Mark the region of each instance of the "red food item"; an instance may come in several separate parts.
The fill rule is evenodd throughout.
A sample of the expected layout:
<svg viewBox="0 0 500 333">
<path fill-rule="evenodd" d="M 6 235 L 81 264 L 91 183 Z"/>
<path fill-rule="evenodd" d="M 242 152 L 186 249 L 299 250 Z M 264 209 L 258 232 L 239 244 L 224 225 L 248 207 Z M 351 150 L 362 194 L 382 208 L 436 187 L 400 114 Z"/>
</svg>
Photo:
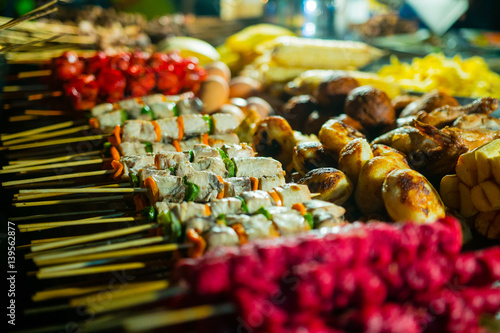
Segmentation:
<svg viewBox="0 0 500 333">
<path fill-rule="evenodd" d="M 106 101 L 112 103 L 123 99 L 125 89 L 126 85 L 126 80 L 124 76 L 121 71 L 115 69 L 105 68 L 102 69 L 97 78 L 97 80 L 99 87 L 99 95 L 103 97 Z"/>
<path fill-rule="evenodd" d="M 148 94 L 155 88 L 156 84 L 156 79 L 153 71 L 151 68 L 138 65 L 133 65 L 128 68 L 127 75 L 127 93 L 134 97 L 143 96 Z"/>
<path fill-rule="evenodd" d="M 78 56 L 75 52 L 71 51 L 65 51 L 60 57 L 56 58 L 53 62 L 53 69 L 57 79 L 64 81 L 68 81 L 82 73 L 84 68 L 84 64 L 82 60 L 80 60 Z"/>
<path fill-rule="evenodd" d="M 171 58 L 168 54 L 164 53 L 156 52 L 158 53 L 153 53 L 149 59 L 148 60 L 148 64 L 151 69 L 155 72 L 161 71 L 162 70 L 169 69 L 169 65 L 171 67 L 170 70 L 173 70 L 173 63 L 171 63 Z"/>
<path fill-rule="evenodd" d="M 90 109 L 95 106 L 99 91 L 99 87 L 93 75 L 82 75 L 72 79 L 72 80 L 66 84 L 64 88 L 66 93 L 69 97 L 73 105 L 76 110 L 85 110 Z"/>
<path fill-rule="evenodd" d="M 133 52 L 130 58 L 130 66 L 136 65 L 145 66 L 149 58 L 149 54 L 145 52 L 140 51 L 137 51 Z"/>
<path fill-rule="evenodd" d="M 173 71 L 165 69 L 160 71 L 156 73 L 157 81 L 157 89 L 162 93 L 166 95 L 173 95 L 177 94 L 181 92 L 182 88 L 179 76 Z"/>
<path fill-rule="evenodd" d="M 117 70 L 124 72 L 125 71 L 129 68 L 131 59 L 131 55 L 127 53 L 121 53 L 111 57 L 109 63 L 109 68 Z"/>
<path fill-rule="evenodd" d="M 91 74 L 96 75 L 98 74 L 100 70 L 108 66 L 110 59 L 107 54 L 101 51 L 98 51 L 95 55 L 91 57 L 86 60 L 86 66 L 85 71 L 87 74 Z"/>
</svg>

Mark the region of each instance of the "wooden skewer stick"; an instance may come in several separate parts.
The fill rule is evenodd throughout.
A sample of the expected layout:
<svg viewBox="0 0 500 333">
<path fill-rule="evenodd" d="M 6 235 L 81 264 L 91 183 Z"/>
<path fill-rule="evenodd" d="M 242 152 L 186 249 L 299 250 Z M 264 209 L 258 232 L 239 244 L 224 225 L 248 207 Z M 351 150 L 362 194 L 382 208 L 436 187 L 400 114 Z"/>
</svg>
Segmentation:
<svg viewBox="0 0 500 333">
<path fill-rule="evenodd" d="M 96 260 L 94 261 L 78 262 L 61 265 L 46 267 L 40 268 L 39 271 L 41 273 L 45 273 L 61 271 L 67 271 L 84 268 L 86 267 L 90 267 L 112 262 L 112 260 Z"/>
<path fill-rule="evenodd" d="M 38 70 L 34 71 L 31 71 L 21 72 L 17 74 L 10 76 L 7 77 L 7 80 L 23 79 L 27 78 L 31 78 L 48 76 L 52 75 L 52 71 L 50 70 Z"/>
<path fill-rule="evenodd" d="M 133 248 L 121 250 L 100 253 L 96 253 L 82 256 L 76 256 L 65 258 L 66 259 L 71 259 L 71 261 L 68 260 L 64 262 L 89 262 L 107 259 L 112 259 L 128 257 L 135 256 L 139 256 L 149 254 L 153 254 L 166 252 L 170 252 L 184 248 L 189 247 L 189 244 L 181 244 L 173 243 L 171 244 L 163 244 L 154 246 L 150 246 L 139 248 Z M 55 260 L 51 262 L 42 262 L 46 265 L 52 265 L 58 260 Z M 53 267 L 59 267 L 57 266 L 50 266 Z M 61 260 L 58 261 L 61 263 Z"/>
<path fill-rule="evenodd" d="M 16 246 L 16 249 L 20 249 L 29 248 L 35 244 L 39 244 L 56 241 L 65 239 L 69 239 L 74 237 L 76 236 L 68 236 L 66 237 L 51 238 L 36 240 L 32 240 L 30 244 L 28 244 Z"/>
<path fill-rule="evenodd" d="M 25 144 L 9 146 L 3 146 L 3 150 L 7 149 L 8 150 L 19 150 L 33 148 L 44 147 L 63 144 L 73 143 L 78 142 L 87 141 L 100 140 L 108 135 L 102 134 L 94 135 L 82 137 L 52 140 L 41 142 Z"/>
<path fill-rule="evenodd" d="M 19 115 L 17 116 L 12 116 L 8 118 L 9 122 L 14 122 L 27 121 L 40 118 L 38 116 L 30 115 Z"/>
<path fill-rule="evenodd" d="M 72 221 L 50 222 L 32 224 L 28 224 L 18 225 L 18 227 L 20 232 L 30 232 L 55 228 L 72 226 L 92 224 L 113 223 L 123 223 L 128 222 L 141 221 L 145 219 L 141 217 L 117 217 L 115 218 L 111 218 L 103 219 L 99 218 L 91 219 L 87 219 Z"/>
<path fill-rule="evenodd" d="M 111 174 L 115 172 L 114 170 L 96 170 L 98 171 L 84 172 L 51 176 L 43 177 L 27 179 L 17 180 L 13 181 L 3 182 L 2 185 L 4 187 L 41 182 L 56 180 L 69 179 L 79 178 L 86 177 L 102 175 Z"/>
<path fill-rule="evenodd" d="M 50 243 L 37 245 L 32 247 L 32 252 L 36 252 L 79 244 L 105 239 L 118 237 L 120 236 L 132 234 L 152 229 L 159 227 L 159 225 L 154 223 L 142 225 L 127 228 L 108 231 L 94 234 L 77 237 L 68 240 L 64 240 Z"/>
<path fill-rule="evenodd" d="M 69 212 L 63 213 L 45 214 L 41 214 L 29 216 L 13 217 L 8 218 L 8 220 L 13 222 L 30 220 L 48 218 L 56 217 L 69 216 L 77 215 L 90 214 L 98 214 L 102 213 L 115 212 L 115 210 L 110 209 L 112 210 L 99 210 L 87 211 Z"/>
<path fill-rule="evenodd" d="M 12 139 L 35 134 L 52 131 L 53 130 L 59 129 L 72 126 L 75 124 L 74 121 L 67 121 L 69 122 L 65 122 L 51 125 L 37 128 L 29 130 L 11 134 L 1 134 L 0 139 L 3 141 L 11 140 Z"/>
<path fill-rule="evenodd" d="M 25 110 L 24 114 L 26 115 L 30 115 L 49 116 L 57 116 L 69 114 L 69 112 L 67 112 L 60 110 Z"/>
<path fill-rule="evenodd" d="M 28 95 L 28 101 L 33 101 L 38 100 L 49 97 L 58 97 L 62 96 L 62 92 L 60 91 L 54 91 L 50 92 L 40 93 L 36 94 Z"/>
<path fill-rule="evenodd" d="M 42 193 L 40 194 L 14 194 L 14 201 L 18 202 L 31 200 L 36 199 L 43 199 L 51 197 L 61 196 L 65 196 L 70 195 L 75 193 Z M 83 186 L 81 187 L 88 188 L 118 188 L 127 187 L 131 185 L 127 183 L 119 183 L 117 184 L 106 185 L 100 186 Z M 81 186 L 77 186 L 77 188 L 79 187 Z"/>
<path fill-rule="evenodd" d="M 134 295 L 147 293 L 168 288 L 169 284 L 168 280 L 159 280 L 157 281 L 141 282 L 129 284 L 119 289 L 111 289 L 107 286 L 101 290 L 90 295 L 85 296 L 71 299 L 69 303 L 71 307 L 77 307 L 83 305 L 91 304 L 96 302 L 102 295 L 101 294 L 103 290 L 110 292 L 110 297 L 109 301 L 120 299 L 127 298 Z"/>
<path fill-rule="evenodd" d="M 161 301 L 163 299 L 179 295 L 186 292 L 187 288 L 177 287 L 165 288 L 158 290 L 154 290 L 147 292 L 133 294 L 128 297 L 121 297 L 109 299 L 106 303 L 91 301 L 87 304 L 86 308 L 89 313 L 96 313 L 94 314 L 102 313 L 139 306 L 145 304 Z"/>
<path fill-rule="evenodd" d="M 79 203 L 94 202 L 98 201 L 99 202 L 115 200 L 122 200 L 126 198 L 124 195 L 117 195 L 113 196 L 105 196 L 86 198 L 71 199 L 61 200 L 35 201 L 37 202 L 18 202 L 11 204 L 15 207 L 28 207 L 41 206 L 54 205 L 63 204 L 67 205 L 68 204 Z"/>
<path fill-rule="evenodd" d="M 96 164 L 100 164 L 110 160 L 110 157 L 105 159 L 98 159 L 86 160 L 71 162 L 56 163 L 52 164 L 47 164 L 39 166 L 35 166 L 19 168 L 15 169 L 9 168 L 11 169 L 0 170 L 0 174 L 17 173 L 32 171 L 42 170 L 54 168 L 64 168 L 69 167 L 89 165 Z"/>
<path fill-rule="evenodd" d="M 33 260 L 37 266 L 44 266 L 72 262 L 74 257 L 80 257 L 89 254 L 104 253 L 102 252 L 114 251 L 127 248 L 137 247 L 159 243 L 166 241 L 166 239 L 162 236 L 153 236 L 155 237 L 142 238 L 129 241 L 113 243 L 114 244 L 108 244 L 80 249 L 71 251 L 61 251 L 53 253 L 42 253 L 33 257 Z"/>
<path fill-rule="evenodd" d="M 4 86 L 3 88 L 3 92 L 6 93 L 12 92 L 27 91 L 44 90 L 48 89 L 48 86 L 46 85 L 12 85 L 10 86 Z"/>
<path fill-rule="evenodd" d="M 3 169 L 18 168 L 30 166 L 37 165 L 49 164 L 55 162 L 67 161 L 76 158 L 87 157 L 100 154 L 100 150 L 94 150 L 96 151 L 91 151 L 83 153 L 68 155 L 53 158 L 38 160 L 26 160 L 10 161 L 8 166 L 3 167 Z"/>
<path fill-rule="evenodd" d="M 19 193 L 78 193 L 143 193 L 148 190 L 144 188 L 60 188 L 62 189 L 56 188 L 58 189 L 35 189 L 19 190 Z"/>
<path fill-rule="evenodd" d="M 214 316 L 232 313 L 235 311 L 235 307 L 229 303 L 225 303 L 217 305 L 205 305 L 192 307 L 180 310 L 164 310 L 127 317 L 124 321 L 124 326 L 127 332 L 139 332 L 148 331 L 157 328 L 174 325 L 187 322 L 200 320 Z"/>
<path fill-rule="evenodd" d="M 36 275 L 38 279 L 46 279 L 64 277 L 77 276 L 82 275 L 97 274 L 121 270 L 128 270 L 145 268 L 146 264 L 142 262 L 131 262 L 133 263 L 128 263 L 108 265 L 70 270 L 68 271 L 41 272 L 37 272 Z"/>
<path fill-rule="evenodd" d="M 11 140 L 4 142 L 4 146 L 10 146 L 16 144 L 27 142 L 34 141 L 66 135 L 71 134 L 90 129 L 90 126 L 86 125 L 81 125 L 83 126 L 79 126 L 71 128 L 58 131 L 49 132 L 49 133 L 36 134 L 29 136 Z"/>
</svg>

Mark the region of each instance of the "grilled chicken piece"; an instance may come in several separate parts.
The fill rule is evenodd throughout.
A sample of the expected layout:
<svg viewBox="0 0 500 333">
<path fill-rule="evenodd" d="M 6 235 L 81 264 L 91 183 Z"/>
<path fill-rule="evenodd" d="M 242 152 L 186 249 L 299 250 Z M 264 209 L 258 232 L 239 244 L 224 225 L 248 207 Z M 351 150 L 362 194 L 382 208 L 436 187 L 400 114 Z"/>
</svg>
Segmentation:
<svg viewBox="0 0 500 333">
<path fill-rule="evenodd" d="M 401 95 L 394 97 L 391 101 L 391 103 L 396 112 L 396 115 L 398 115 L 411 103 L 419 99 L 420 98 L 416 96 L 406 95 Z"/>
<path fill-rule="evenodd" d="M 292 207 L 294 204 L 303 202 L 311 199 L 311 194 L 308 186 L 299 184 L 289 183 L 275 188 L 275 190 L 278 194 L 281 200 L 284 207 Z"/>
<path fill-rule="evenodd" d="M 143 142 L 133 141 L 125 141 L 121 142 L 118 148 L 122 156 L 141 155 L 146 153 L 146 148 L 144 143 Z"/>
<path fill-rule="evenodd" d="M 308 223 L 305 219 L 298 211 L 284 207 L 268 207 L 267 210 L 271 216 L 273 223 L 277 228 L 281 236 L 286 236 L 308 231 L 310 227 Z"/>
<path fill-rule="evenodd" d="M 197 114 L 189 114 L 181 116 L 184 123 L 184 135 L 187 137 L 200 135 L 204 133 L 210 133 L 210 126 L 201 115 Z"/>
<path fill-rule="evenodd" d="M 208 217 L 203 218 L 201 217 L 195 217 L 188 219 L 185 223 L 185 228 L 187 232 L 190 228 L 191 229 L 195 230 L 198 234 L 202 234 L 202 233 L 207 231 L 211 228 L 216 225 L 215 221 L 212 218 Z"/>
<path fill-rule="evenodd" d="M 458 106 L 454 107 L 450 106 L 446 106 L 440 107 L 429 112 L 423 111 L 418 112 L 416 116 L 417 120 L 426 124 L 441 128 L 451 123 L 459 117 L 463 115 L 472 114 L 480 114 L 487 115 L 492 113 L 497 109 L 499 104 L 497 99 L 489 97 L 478 99 L 464 106 Z"/>
<path fill-rule="evenodd" d="M 229 114 L 220 113 L 216 113 L 212 115 L 213 130 L 213 134 L 221 134 L 232 133 L 239 125 L 240 121 L 235 117 Z"/>
<path fill-rule="evenodd" d="M 234 198 L 224 198 L 210 203 L 211 215 L 217 217 L 222 214 L 226 215 L 229 214 L 239 214 L 244 213 L 241 200 Z"/>
<path fill-rule="evenodd" d="M 154 142 L 153 141 L 152 146 L 153 153 L 166 152 L 175 152 L 177 151 L 175 147 L 171 144 L 169 144 L 161 142 Z"/>
<path fill-rule="evenodd" d="M 159 177 L 169 176 L 171 175 L 170 170 L 159 170 L 155 168 L 157 167 L 148 166 L 147 167 L 140 169 L 138 173 L 137 174 L 139 181 L 141 187 L 144 187 L 144 180 L 149 177 L 155 175 Z"/>
<path fill-rule="evenodd" d="M 259 190 L 268 191 L 269 191 L 275 188 L 283 185 L 286 183 L 285 178 L 282 174 L 278 174 L 278 175 L 266 177 L 260 177 L 259 180 Z"/>
<path fill-rule="evenodd" d="M 405 154 L 411 167 L 421 172 L 426 176 L 437 175 L 443 175 L 454 171 L 455 165 L 459 156 L 469 150 L 467 143 L 473 145 L 468 139 L 459 136 L 468 134 L 464 131 L 451 128 L 440 130 L 432 126 L 421 123 L 417 121 L 413 121 L 411 126 L 405 126 L 386 133 L 373 140 L 371 144 L 382 144 L 387 145 L 400 151 Z M 469 132 L 471 140 L 478 140 L 481 136 Z"/>
<path fill-rule="evenodd" d="M 122 110 L 117 110 L 115 111 L 107 112 L 100 115 L 96 116 L 97 119 L 99 124 L 99 128 L 104 131 L 109 131 L 114 128 L 118 125 L 121 125 L 123 122 Z"/>
<path fill-rule="evenodd" d="M 464 130 L 487 130 L 500 131 L 500 119 L 489 116 L 485 114 L 471 114 L 467 115 L 463 115 L 459 117 L 455 120 L 451 126 L 457 128 Z"/>
<path fill-rule="evenodd" d="M 95 106 L 91 109 L 91 116 L 93 117 L 97 117 L 109 112 L 113 111 L 114 107 L 112 103 L 103 103 Z"/>
<path fill-rule="evenodd" d="M 237 157 L 232 159 L 235 165 L 235 176 L 240 177 L 259 177 L 276 175 L 281 173 L 282 175 L 283 171 L 282 166 L 280 162 L 272 158 L 264 157 L 253 157 L 241 158 Z"/>
<path fill-rule="evenodd" d="M 175 218 L 182 223 L 184 223 L 194 217 L 202 217 L 206 216 L 206 209 L 205 204 L 198 203 L 192 202 L 184 202 L 177 204 L 173 205 L 170 209 L 171 213 Z"/>
<path fill-rule="evenodd" d="M 210 135 L 209 138 L 209 145 L 215 148 L 219 148 L 223 145 L 228 143 L 233 144 L 239 144 L 240 142 L 238 135 L 234 133 L 231 133 L 227 134 L 222 134 Z"/>
<path fill-rule="evenodd" d="M 197 162 L 204 159 L 209 157 L 214 158 L 220 158 L 220 155 L 217 149 L 211 147 L 207 145 L 201 144 L 197 144 L 192 148 L 193 154 L 193 162 Z"/>
<path fill-rule="evenodd" d="M 262 214 L 257 214 L 252 216 L 242 215 L 230 216 L 226 216 L 226 221 L 228 225 L 232 227 L 236 230 L 238 230 L 238 225 L 240 225 L 244 231 L 245 242 L 248 241 L 253 241 L 259 239 L 265 239 L 274 238 L 280 235 L 275 225 Z M 241 241 L 241 235 L 240 237 L 240 243 Z"/>
<path fill-rule="evenodd" d="M 186 151 L 193 150 L 194 146 L 201 143 L 201 142 L 200 138 L 196 137 L 193 138 L 185 140 L 179 142 L 181 150 L 184 151 Z"/>
<path fill-rule="evenodd" d="M 451 106 L 459 106 L 458 102 L 455 98 L 444 92 L 436 90 L 430 92 L 425 94 L 420 98 L 406 106 L 400 114 L 399 117 L 401 118 L 410 116 L 415 115 L 422 110 L 428 112 L 430 112 L 440 107 L 448 105 Z"/>
<path fill-rule="evenodd" d="M 255 153 L 251 146 L 247 145 L 243 143 L 244 144 L 238 145 L 240 144 L 225 144 L 221 146 L 221 148 L 230 159 L 238 157 L 254 157 Z"/>
<path fill-rule="evenodd" d="M 175 168 L 179 163 L 183 163 L 185 162 L 189 163 L 189 154 L 185 152 L 162 152 L 160 153 L 156 153 L 155 156 L 155 163 L 157 168 L 160 169 L 168 169 L 172 167 Z"/>
<path fill-rule="evenodd" d="M 233 197 L 241 195 L 244 192 L 251 191 L 251 182 L 249 178 L 250 177 L 230 177 L 232 178 L 228 178 L 224 179 L 224 183 L 225 189 L 224 187 L 225 196 L 228 197 Z"/>
<path fill-rule="evenodd" d="M 207 251 L 221 246 L 236 246 L 240 244 L 238 236 L 234 229 L 225 225 L 216 224 L 207 231 L 202 234 L 205 239 L 207 244 Z"/>
<path fill-rule="evenodd" d="M 193 162 L 192 164 L 194 169 L 198 171 L 208 171 L 212 172 L 217 175 L 224 177 L 227 177 L 228 173 L 228 171 L 227 171 L 224 163 L 220 157 L 208 157 L 206 158 L 201 160 L 197 162 Z"/>
<path fill-rule="evenodd" d="M 199 187 L 199 191 L 194 201 L 197 202 L 208 202 L 213 201 L 218 197 L 218 193 L 222 191 L 224 186 L 219 180 L 216 174 L 208 171 L 195 171 L 185 176 L 187 181 L 195 184 Z"/>
<path fill-rule="evenodd" d="M 155 155 L 149 154 L 148 155 L 144 155 L 122 156 L 119 162 L 123 165 L 124 169 L 122 178 L 125 180 L 129 179 L 129 173 L 137 174 L 140 169 L 150 166 L 151 167 L 155 167 L 154 156 Z"/>
<path fill-rule="evenodd" d="M 342 207 L 332 203 L 326 202 L 322 200 L 308 200 L 303 203 L 308 213 L 312 214 L 315 228 L 332 227 L 345 223 L 344 218 L 345 209 Z"/>
<path fill-rule="evenodd" d="M 161 134 L 163 142 L 164 141 L 168 141 L 177 140 L 179 137 L 179 125 L 176 117 L 172 117 L 174 118 L 170 118 L 158 119 L 157 122 L 161 130 Z"/>
<path fill-rule="evenodd" d="M 176 105 L 174 102 L 170 101 L 160 101 L 154 103 L 148 104 L 150 107 L 156 118 L 159 119 L 170 118 L 175 116 L 174 109 Z"/>
<path fill-rule="evenodd" d="M 122 136 L 122 141 L 129 141 L 152 142 L 156 142 L 156 133 L 152 122 L 141 120 L 127 120 L 122 127 L 123 131 Z"/>
<path fill-rule="evenodd" d="M 263 207 L 268 207 L 272 205 L 273 201 L 270 195 L 264 191 L 259 190 L 255 191 L 245 192 L 240 195 L 246 203 L 248 209 L 248 213 L 252 214 L 260 208 Z"/>
<path fill-rule="evenodd" d="M 119 101 L 118 104 L 118 108 L 121 109 L 125 110 L 126 113 L 130 115 L 130 118 L 135 119 L 146 120 L 150 120 L 148 115 L 147 118 L 143 117 L 147 115 L 141 114 L 142 107 L 143 109 L 143 104 L 138 102 L 136 99 L 124 99 L 126 100 Z"/>
<path fill-rule="evenodd" d="M 153 175 L 152 177 L 155 182 L 158 189 L 158 196 L 148 187 L 146 194 L 147 194 L 148 198 L 151 203 L 156 203 L 157 201 L 178 202 L 182 202 L 184 198 L 185 194 L 185 188 L 183 182 L 182 177 L 172 176 L 161 176 Z"/>
</svg>

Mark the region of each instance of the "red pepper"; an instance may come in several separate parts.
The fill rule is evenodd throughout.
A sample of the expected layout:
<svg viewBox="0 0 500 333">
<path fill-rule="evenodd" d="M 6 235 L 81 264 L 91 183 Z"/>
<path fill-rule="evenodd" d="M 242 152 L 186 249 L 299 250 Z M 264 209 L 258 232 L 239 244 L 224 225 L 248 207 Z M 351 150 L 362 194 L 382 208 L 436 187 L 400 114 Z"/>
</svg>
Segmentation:
<svg viewBox="0 0 500 333">
<path fill-rule="evenodd" d="M 105 68 L 102 69 L 97 78 L 97 81 L 99 85 L 99 93 L 106 101 L 111 103 L 116 102 L 123 99 L 125 89 L 126 85 L 126 80 L 124 76 L 121 71 L 115 69 Z"/>
<path fill-rule="evenodd" d="M 130 65 L 131 55 L 127 53 L 120 53 L 110 58 L 109 64 L 109 68 L 114 69 L 121 71 L 126 71 L 129 67 Z"/>
<path fill-rule="evenodd" d="M 67 83 L 64 88 L 72 103 L 74 108 L 77 110 L 85 110 L 90 109 L 96 104 L 96 100 L 98 96 L 99 87 L 93 75 L 86 75 L 82 74 L 75 78 L 74 78 Z"/>
</svg>

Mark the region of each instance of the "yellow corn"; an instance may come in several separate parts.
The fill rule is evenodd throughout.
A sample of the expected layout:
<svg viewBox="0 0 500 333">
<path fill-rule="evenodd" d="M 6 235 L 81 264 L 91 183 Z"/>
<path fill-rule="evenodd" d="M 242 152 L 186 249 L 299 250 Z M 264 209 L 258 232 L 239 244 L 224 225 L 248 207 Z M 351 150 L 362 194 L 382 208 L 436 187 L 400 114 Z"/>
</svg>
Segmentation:
<svg viewBox="0 0 500 333">
<path fill-rule="evenodd" d="M 383 55 L 382 51 L 378 49 L 361 42 L 344 41 L 336 40 L 325 40 L 283 36 L 275 39 L 273 43 L 271 56 L 273 61 L 282 66 L 321 69 L 350 69 L 362 67 L 379 58 Z"/>
</svg>

